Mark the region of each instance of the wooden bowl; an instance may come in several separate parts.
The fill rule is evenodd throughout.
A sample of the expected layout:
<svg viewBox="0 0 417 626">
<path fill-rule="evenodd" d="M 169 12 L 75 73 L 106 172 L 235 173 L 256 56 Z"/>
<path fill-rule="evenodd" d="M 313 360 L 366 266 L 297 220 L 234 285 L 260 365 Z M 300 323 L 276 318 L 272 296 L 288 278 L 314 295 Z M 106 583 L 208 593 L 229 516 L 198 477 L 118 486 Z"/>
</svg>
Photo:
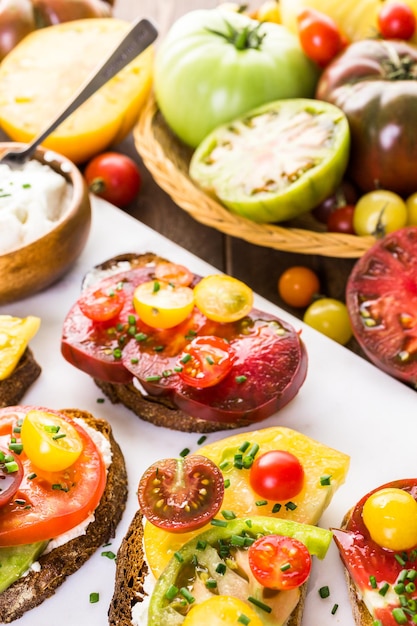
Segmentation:
<svg viewBox="0 0 417 626">
<path fill-rule="evenodd" d="M 0 304 L 10 303 L 31 295 L 44 289 L 56 281 L 67 272 L 83 250 L 87 240 L 91 224 L 91 208 L 88 189 L 85 180 L 78 168 L 64 156 L 43 148 L 38 148 L 33 158 L 44 164 L 49 165 L 52 169 L 61 174 L 72 188 L 68 205 L 62 216 L 55 227 L 43 236 L 28 244 L 4 254 L 0 254 Z M 10 142 L 0 142 L 0 155 L 5 151 L 14 147 L 18 148 L 21 144 Z"/>
</svg>

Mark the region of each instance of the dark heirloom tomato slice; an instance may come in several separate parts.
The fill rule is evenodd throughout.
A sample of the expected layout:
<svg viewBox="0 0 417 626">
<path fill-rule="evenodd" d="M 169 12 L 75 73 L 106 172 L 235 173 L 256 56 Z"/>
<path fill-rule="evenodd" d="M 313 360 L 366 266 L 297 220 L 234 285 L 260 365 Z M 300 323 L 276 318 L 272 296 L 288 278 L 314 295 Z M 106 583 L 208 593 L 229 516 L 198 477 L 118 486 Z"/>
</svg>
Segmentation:
<svg viewBox="0 0 417 626">
<path fill-rule="evenodd" d="M 294 538 L 281 535 L 266 535 L 258 538 L 249 548 L 248 553 L 249 565 L 254 576 L 259 583 L 267 588 L 279 590 L 288 590 L 297 588 L 307 580 L 310 574 L 312 561 L 308 548 L 301 542 Z"/>
<path fill-rule="evenodd" d="M 415 387 L 417 386 L 417 227 L 408 227 L 389 234 L 372 246 L 355 265 L 348 280 L 346 291 L 346 302 L 354 334 L 364 352 L 375 365 L 389 374 Z"/>
<path fill-rule="evenodd" d="M 185 532 L 197 529 L 209 522 L 218 512 L 223 501 L 224 491 L 224 482 L 222 473 L 215 463 L 202 455 L 192 455 L 185 458 L 169 458 L 158 461 L 149 467 L 141 477 L 138 488 L 138 498 L 141 511 L 150 522 L 156 526 L 174 532 Z"/>
</svg>

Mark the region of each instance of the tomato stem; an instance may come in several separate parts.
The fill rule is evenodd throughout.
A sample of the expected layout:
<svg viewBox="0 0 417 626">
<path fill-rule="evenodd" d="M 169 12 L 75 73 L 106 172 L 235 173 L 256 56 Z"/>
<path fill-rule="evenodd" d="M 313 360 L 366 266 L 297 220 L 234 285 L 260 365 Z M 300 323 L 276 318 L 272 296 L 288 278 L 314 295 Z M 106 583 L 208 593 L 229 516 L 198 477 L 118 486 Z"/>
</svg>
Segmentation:
<svg viewBox="0 0 417 626">
<path fill-rule="evenodd" d="M 242 29 L 237 29 L 225 20 L 225 24 L 229 32 L 224 32 L 209 28 L 205 29 L 214 34 L 224 38 L 228 42 L 234 45 L 237 50 L 254 49 L 259 49 L 266 33 L 262 34 L 258 33 L 261 23 L 259 23 L 253 28 L 246 26 Z"/>
</svg>

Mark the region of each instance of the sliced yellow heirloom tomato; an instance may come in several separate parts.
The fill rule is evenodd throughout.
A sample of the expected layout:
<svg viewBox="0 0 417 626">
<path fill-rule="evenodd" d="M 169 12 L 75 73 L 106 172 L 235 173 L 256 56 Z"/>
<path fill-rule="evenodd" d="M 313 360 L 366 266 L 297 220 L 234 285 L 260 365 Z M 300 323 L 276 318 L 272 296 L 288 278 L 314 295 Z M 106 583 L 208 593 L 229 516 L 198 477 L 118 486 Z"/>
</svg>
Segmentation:
<svg viewBox="0 0 417 626">
<path fill-rule="evenodd" d="M 27 413 L 23 421 L 20 435 L 24 450 L 28 458 L 40 469 L 46 471 L 61 471 L 71 466 L 78 458 L 83 449 L 82 441 L 75 428 L 67 421 L 54 414 L 36 410 L 32 410 Z"/>
<path fill-rule="evenodd" d="M 144 323 L 154 328 L 159 328 L 164 329 L 171 328 L 179 324 L 189 316 L 194 307 L 194 294 L 192 289 L 188 287 L 177 286 L 163 281 L 154 280 L 143 283 L 136 288 L 134 293 L 133 302 L 134 307 L 140 318 Z"/>
<path fill-rule="evenodd" d="M 0 380 L 4 380 L 10 376 L 14 370 L 23 354 L 29 342 L 38 331 L 40 324 L 40 318 L 33 316 L 29 316 L 25 318 L 20 318 L 7 315 L 0 315 Z"/>
<path fill-rule="evenodd" d="M 262 622 L 250 605 L 242 600 L 231 596 L 214 595 L 192 607 L 183 621 L 183 626 L 200 626 L 203 624 L 210 624 L 210 626 L 235 626 L 238 624 L 250 624 L 250 626 L 262 626 Z"/>
<path fill-rule="evenodd" d="M 210 275 L 203 278 L 194 288 L 195 301 L 196 305 L 208 319 L 222 323 L 236 321 L 242 318 L 249 313 L 253 306 L 254 297 L 251 288 L 241 281 L 230 276 L 222 275 Z"/>
<path fill-rule="evenodd" d="M 116 46 L 131 26 L 128 22 L 114 18 L 98 18 L 72 21 L 37 30 L 25 37 L 7 56 L 0 66 L 0 126 L 13 141 L 28 142 L 43 130 L 50 121 L 56 117 L 92 71 Z M 153 47 L 141 54 L 98 91 L 54 131 L 45 141 L 43 145 L 64 155 L 76 163 L 85 162 L 94 155 L 105 150 L 110 144 L 117 144 L 130 132 L 150 91 L 152 81 Z"/>
<path fill-rule="evenodd" d="M 313 525 L 317 524 L 335 492 L 345 480 L 349 466 L 349 456 L 318 442 L 294 430 L 283 427 L 271 427 L 256 431 L 237 434 L 199 448 L 197 453 L 207 457 L 221 467 L 225 480 L 230 481 L 229 486 L 225 489 L 222 510 L 231 511 L 238 517 L 249 517 L 259 515 L 265 515 L 282 518 Z M 295 454 L 303 466 L 305 474 L 303 489 L 292 499 L 295 507 L 274 507 L 275 502 L 269 501 L 259 507 L 260 496 L 251 489 L 248 469 L 238 469 L 234 464 L 234 458 L 241 446 L 246 447 L 249 442 L 248 450 L 254 445 L 259 445 L 257 456 L 271 450 L 285 450 Z M 155 576 L 159 577 L 171 557 L 194 535 L 212 527 L 208 525 L 198 531 L 176 534 L 158 528 L 146 521 L 144 531 L 144 540 L 147 561 Z"/>
</svg>

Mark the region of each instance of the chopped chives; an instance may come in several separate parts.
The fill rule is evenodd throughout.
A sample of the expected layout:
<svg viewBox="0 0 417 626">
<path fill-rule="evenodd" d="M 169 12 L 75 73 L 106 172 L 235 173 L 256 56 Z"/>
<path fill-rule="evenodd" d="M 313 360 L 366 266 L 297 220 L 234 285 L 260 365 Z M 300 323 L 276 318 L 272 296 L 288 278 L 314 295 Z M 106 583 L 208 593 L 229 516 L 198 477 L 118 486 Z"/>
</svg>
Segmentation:
<svg viewBox="0 0 417 626">
<path fill-rule="evenodd" d="M 244 625 L 244 626 L 248 626 L 250 623 L 251 619 L 244 614 L 240 614 L 237 620 L 237 622 Z"/>
<path fill-rule="evenodd" d="M 247 377 L 245 375 L 235 376 L 235 381 L 239 384 L 240 384 L 244 383 L 247 379 Z"/>
<path fill-rule="evenodd" d="M 99 593 L 97 592 L 92 592 L 91 594 L 90 592 L 89 599 L 90 603 L 97 603 L 99 600 Z"/>
<path fill-rule="evenodd" d="M 190 592 L 186 587 L 182 587 L 180 590 L 180 594 L 186 599 L 189 604 L 192 604 L 195 600 L 195 599 Z"/>
<path fill-rule="evenodd" d="M 296 509 L 297 507 L 297 505 L 291 501 L 290 501 L 285 504 L 285 506 L 286 510 L 290 510 L 292 511 Z"/>
<path fill-rule="evenodd" d="M 236 514 L 233 511 L 229 510 L 222 510 L 221 513 L 224 518 L 224 519 L 229 520 L 235 519 L 236 518 Z"/>
<path fill-rule="evenodd" d="M 225 479 L 224 482 L 224 487 L 226 490 L 229 486 L 230 488 L 230 479 Z"/>
<path fill-rule="evenodd" d="M 215 589 L 217 586 L 217 581 L 214 579 L 207 579 L 207 581 L 205 583 L 206 588 L 211 589 Z"/>
<path fill-rule="evenodd" d="M 224 563 L 220 562 L 216 567 L 216 573 L 223 575 L 226 571 L 226 566 Z"/>
<path fill-rule="evenodd" d="M 227 527 L 227 522 L 228 521 L 215 518 L 210 521 L 210 523 L 211 525 L 221 527 Z"/>
<path fill-rule="evenodd" d="M 272 509 L 272 513 L 276 513 L 280 511 L 282 505 L 279 503 L 275 503 Z"/>
<path fill-rule="evenodd" d="M 333 615 L 335 614 L 338 609 L 339 604 L 335 603 L 332 608 L 331 613 Z"/>
<path fill-rule="evenodd" d="M 389 584 L 387 583 L 386 583 L 379 589 L 379 593 L 381 596 L 385 596 L 389 588 Z"/>
<path fill-rule="evenodd" d="M 174 556 L 177 560 L 178 562 L 182 563 L 184 559 L 183 559 L 182 555 L 178 552 L 176 552 L 175 551 Z"/>
<path fill-rule="evenodd" d="M 102 553 L 101 551 L 101 556 L 108 558 L 112 560 L 116 559 L 116 554 L 112 551 L 103 551 Z"/>
<path fill-rule="evenodd" d="M 256 506 L 264 506 L 269 503 L 268 502 L 267 500 L 259 500 L 255 502 Z"/>
<path fill-rule="evenodd" d="M 190 449 L 189 448 L 184 448 L 180 453 L 179 455 L 180 457 L 184 457 L 188 455 L 190 453 Z"/>
<path fill-rule="evenodd" d="M 171 584 L 169 588 L 167 590 L 165 594 L 166 599 L 171 600 L 173 600 L 178 593 L 179 589 L 173 584 Z"/>
<path fill-rule="evenodd" d="M 238 448 L 240 452 L 244 453 L 249 448 L 250 444 L 250 442 L 248 441 L 244 441 L 246 442 L 243 442 L 239 448 Z"/>
<path fill-rule="evenodd" d="M 327 486 L 331 484 L 331 476 L 332 475 L 328 474 L 320 477 L 320 485 L 323 486 Z"/>
<path fill-rule="evenodd" d="M 328 586 L 323 586 L 318 590 L 319 594 L 322 599 L 326 598 L 330 596 L 330 591 Z"/>
<path fill-rule="evenodd" d="M 271 607 L 262 602 L 255 598 L 251 596 L 250 596 L 247 598 L 249 602 L 250 602 L 262 610 L 268 613 L 271 613 L 272 611 Z"/>
<path fill-rule="evenodd" d="M 198 445 L 201 445 L 206 441 L 207 437 L 208 436 L 204 435 L 200 437 L 197 442 Z"/>
<path fill-rule="evenodd" d="M 284 572 L 290 569 L 291 568 L 291 564 L 290 563 L 286 563 L 284 564 L 280 567 L 280 569 L 283 573 Z"/>
</svg>

